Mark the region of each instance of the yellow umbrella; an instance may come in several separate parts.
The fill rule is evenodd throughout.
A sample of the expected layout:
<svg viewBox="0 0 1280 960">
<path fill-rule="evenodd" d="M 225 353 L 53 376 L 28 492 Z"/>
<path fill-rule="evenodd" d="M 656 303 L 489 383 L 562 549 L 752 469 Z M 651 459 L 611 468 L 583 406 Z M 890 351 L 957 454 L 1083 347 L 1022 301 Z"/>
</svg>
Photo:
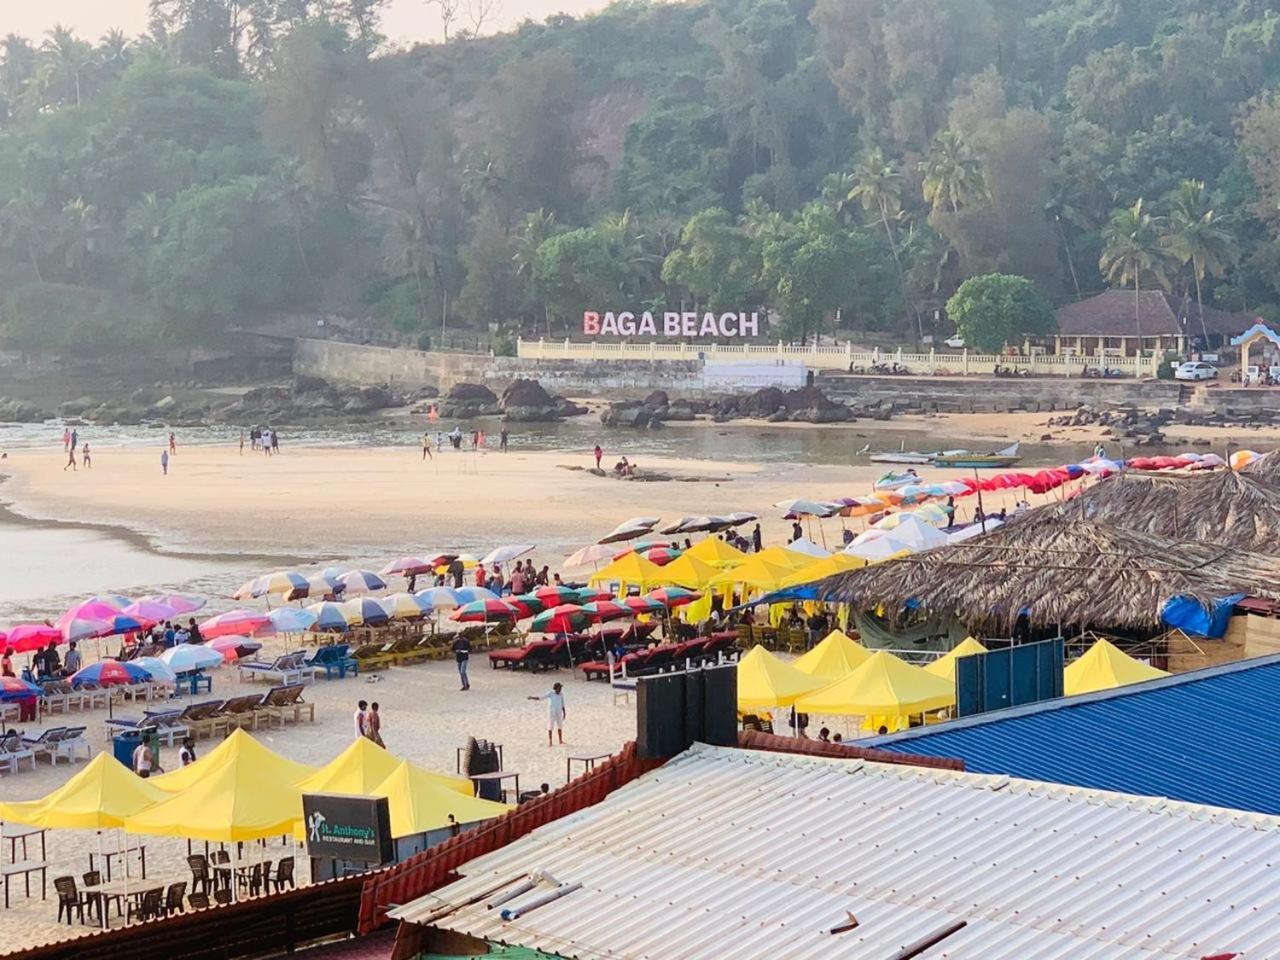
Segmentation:
<svg viewBox="0 0 1280 960">
<path fill-rule="evenodd" d="M 782 582 L 784 587 L 808 584 L 853 569 L 857 569 L 868 565 L 868 561 L 862 557 L 837 552 L 831 556 L 817 560 L 802 567 Z"/>
<path fill-rule="evenodd" d="M 820 642 L 794 662 L 794 668 L 806 674 L 825 681 L 834 681 L 845 677 L 871 657 L 871 652 L 839 630 L 833 630 Z"/>
<path fill-rule="evenodd" d="M 43 828 L 100 829 L 119 827 L 124 819 L 168 798 L 168 794 L 149 781 L 138 777 L 108 753 L 99 754 L 83 769 L 60 787 L 38 800 L 0 804 L 0 819 Z"/>
<path fill-rule="evenodd" d="M 752 559 L 759 559 L 778 566 L 787 567 L 794 571 L 798 570 L 812 562 L 814 558 L 809 555 L 790 550 L 782 546 L 775 545 L 767 548 L 757 553 L 746 555 Z"/>
<path fill-rule="evenodd" d="M 787 706 L 795 702 L 798 697 L 822 687 L 826 681 L 801 672 L 775 656 L 758 644 L 739 660 L 737 673 L 738 695 L 738 708 L 742 711 L 764 709 Z"/>
<path fill-rule="evenodd" d="M 356 739 L 334 759 L 297 784 L 303 793 L 337 793 L 367 796 L 374 796 L 374 789 L 400 766 L 401 761 L 369 739 L 361 737 Z M 469 796 L 474 795 L 474 785 L 466 778 L 438 774 L 422 770 L 422 775 L 436 780 L 442 787 Z"/>
<path fill-rule="evenodd" d="M 793 566 L 780 564 L 765 557 L 763 553 L 750 557 L 746 560 L 720 573 L 710 581 L 709 586 L 728 586 L 740 584 L 750 588 L 773 590 L 779 589 L 783 584 L 797 569 Z"/>
<path fill-rule="evenodd" d="M 848 676 L 799 699 L 796 704 L 797 710 L 830 715 L 857 715 L 870 718 L 900 718 L 951 705 L 955 702 L 954 684 L 906 663 L 884 650 L 876 652 Z M 893 729 L 895 724 L 884 722 Z"/>
<path fill-rule="evenodd" d="M 663 568 L 633 551 L 625 554 L 591 576 L 589 580 L 591 584 L 606 583 L 612 581 L 619 581 L 624 589 L 629 586 L 635 586 L 644 591 L 665 582 L 663 578 Z"/>
<path fill-rule="evenodd" d="M 745 560 L 749 555 L 735 548 L 717 537 L 711 536 L 699 542 L 686 551 L 683 556 L 691 556 L 699 560 L 717 567 L 727 567 Z"/>
<path fill-rule="evenodd" d="M 942 657 L 922 668 L 927 672 L 941 678 L 945 679 L 954 684 L 956 668 L 955 663 L 959 658 L 976 654 L 988 652 L 986 647 L 972 637 L 968 637 Z"/>
<path fill-rule="evenodd" d="M 246 756 L 260 769 L 268 771 L 271 778 L 282 783 L 296 784 L 316 772 L 316 768 L 290 760 L 271 750 L 242 730 L 237 729 L 212 750 L 194 763 L 154 778 L 148 782 L 172 794 L 189 788 L 222 764 Z"/>
<path fill-rule="evenodd" d="M 1125 654 L 1106 639 L 1099 639 L 1084 655 L 1066 667 L 1064 671 L 1064 693 L 1069 696 L 1115 688 L 1167 676 L 1166 672 L 1143 663 Z"/>
<path fill-rule="evenodd" d="M 680 557 L 661 568 L 664 584 L 685 587 L 691 589 L 702 589 L 720 572 L 716 566 L 694 556 L 690 552 L 686 552 Z"/>
<path fill-rule="evenodd" d="M 391 774 L 373 790 L 371 796 L 387 796 L 393 837 L 397 838 L 432 831 L 450 826 L 449 815 L 453 816 L 455 822 L 461 824 L 490 819 L 503 815 L 510 809 L 508 805 L 462 794 L 442 784 L 438 776 L 402 761 Z"/>
<path fill-rule="evenodd" d="M 271 752 L 240 749 L 205 771 L 195 782 L 161 802 L 123 820 L 125 829 L 133 833 L 180 837 L 218 842 L 248 841 L 292 832 L 302 816 L 302 794 L 295 781 L 280 777 Z"/>
</svg>

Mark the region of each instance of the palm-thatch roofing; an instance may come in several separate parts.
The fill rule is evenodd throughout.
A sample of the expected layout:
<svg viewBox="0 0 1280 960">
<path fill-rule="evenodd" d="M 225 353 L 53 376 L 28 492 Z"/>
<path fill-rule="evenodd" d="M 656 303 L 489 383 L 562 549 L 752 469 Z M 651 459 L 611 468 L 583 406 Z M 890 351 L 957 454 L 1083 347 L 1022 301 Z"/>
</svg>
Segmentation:
<svg viewBox="0 0 1280 960">
<path fill-rule="evenodd" d="M 1276 457 L 1275 479 L 1260 473 L 1238 473 L 1228 470 L 1179 476 L 1159 473 L 1125 473 L 1098 483 L 1071 500 L 1040 509 L 1067 519 L 1109 524 L 1178 541 L 1206 542 L 1232 546 L 1240 549 L 1270 552 L 1280 541 L 1280 457 Z"/>
<path fill-rule="evenodd" d="M 898 611 L 915 602 L 933 612 L 953 612 L 974 629 L 1011 632 L 1023 613 L 1033 626 L 1067 626 L 1142 630 L 1159 629 L 1163 604 L 1173 596 L 1189 596 L 1208 608 L 1213 602 L 1237 593 L 1280 599 L 1280 560 L 1221 544 L 1187 542 L 1089 520 L 1071 519 L 1057 508 L 1037 511 L 972 540 L 826 578 L 815 585 L 817 598 L 867 608 L 881 604 Z"/>
<path fill-rule="evenodd" d="M 1280 448 L 1266 454 L 1243 469 L 1241 475 L 1257 480 L 1263 483 L 1280 486 Z"/>
</svg>

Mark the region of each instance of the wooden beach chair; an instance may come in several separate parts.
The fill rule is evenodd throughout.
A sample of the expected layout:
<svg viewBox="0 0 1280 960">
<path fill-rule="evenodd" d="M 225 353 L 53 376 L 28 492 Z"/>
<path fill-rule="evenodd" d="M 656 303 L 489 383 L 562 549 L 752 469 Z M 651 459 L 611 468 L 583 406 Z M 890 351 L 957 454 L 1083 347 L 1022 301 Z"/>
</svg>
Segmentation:
<svg viewBox="0 0 1280 960">
<path fill-rule="evenodd" d="M 230 729 L 229 720 L 223 713 L 224 700 L 212 700 L 189 705 L 173 720 L 171 724 L 185 726 L 189 734 L 198 739 L 210 738 L 223 735 Z"/>
<path fill-rule="evenodd" d="M 269 720 L 277 720 L 282 727 L 286 722 L 299 723 L 305 712 L 309 722 L 315 722 L 315 704 L 301 699 L 305 688 L 299 684 L 290 685 L 275 687 L 268 691 L 258 709 L 259 713 L 266 715 Z"/>
<path fill-rule="evenodd" d="M 361 670 L 374 670 L 383 669 L 391 666 L 395 659 L 393 651 L 395 642 L 387 642 L 378 645 L 368 644 L 361 646 L 353 655 Z"/>
<path fill-rule="evenodd" d="M 254 694 L 229 699 L 222 704 L 221 713 L 230 727 L 257 729 L 259 715 L 257 709 L 263 705 L 263 695 Z"/>
</svg>

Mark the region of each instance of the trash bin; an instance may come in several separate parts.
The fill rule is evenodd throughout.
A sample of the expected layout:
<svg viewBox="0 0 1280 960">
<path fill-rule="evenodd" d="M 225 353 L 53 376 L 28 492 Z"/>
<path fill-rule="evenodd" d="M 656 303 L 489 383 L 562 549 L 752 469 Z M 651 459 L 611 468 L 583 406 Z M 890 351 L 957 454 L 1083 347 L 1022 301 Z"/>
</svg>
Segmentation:
<svg viewBox="0 0 1280 960">
<path fill-rule="evenodd" d="M 132 770 L 132 763 L 134 750 L 143 740 L 145 735 L 155 731 L 154 727 L 120 731 L 112 736 L 113 756 L 126 767 Z"/>
</svg>

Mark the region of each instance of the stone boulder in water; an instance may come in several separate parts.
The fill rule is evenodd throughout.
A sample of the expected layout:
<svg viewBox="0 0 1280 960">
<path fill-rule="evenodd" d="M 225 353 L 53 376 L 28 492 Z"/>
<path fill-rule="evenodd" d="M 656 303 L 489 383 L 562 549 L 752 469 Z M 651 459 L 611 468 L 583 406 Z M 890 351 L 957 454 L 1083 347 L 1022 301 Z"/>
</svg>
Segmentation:
<svg viewBox="0 0 1280 960">
<path fill-rule="evenodd" d="M 504 420 L 515 422 L 545 422 L 559 419 L 559 406 L 557 400 L 549 395 L 536 380 L 520 378 L 513 382 L 504 390 L 499 402 Z"/>
<path fill-rule="evenodd" d="M 484 385 L 471 383 L 458 383 L 453 386 L 439 404 L 439 412 L 441 416 L 460 419 L 466 419 L 480 416 L 495 415 L 501 412 L 498 397 Z"/>
</svg>

